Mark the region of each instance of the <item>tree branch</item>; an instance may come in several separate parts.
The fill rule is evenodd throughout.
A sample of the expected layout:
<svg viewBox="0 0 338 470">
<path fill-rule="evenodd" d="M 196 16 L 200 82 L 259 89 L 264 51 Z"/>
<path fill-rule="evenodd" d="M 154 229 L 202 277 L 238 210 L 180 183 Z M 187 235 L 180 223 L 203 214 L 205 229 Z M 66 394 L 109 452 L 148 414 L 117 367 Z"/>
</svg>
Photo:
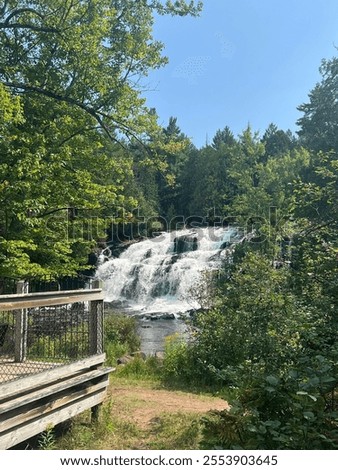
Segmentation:
<svg viewBox="0 0 338 470">
<path fill-rule="evenodd" d="M 111 118 L 110 116 L 99 113 L 93 108 L 82 103 L 68 96 L 61 95 L 55 92 L 31 85 L 27 85 L 22 83 L 8 82 L 3 82 L 3 85 L 12 88 L 19 89 L 30 92 L 37 93 L 61 102 L 65 102 L 69 104 L 77 107 L 81 109 L 91 116 L 97 121 L 100 126 L 107 134 L 110 139 L 116 142 L 119 142 L 113 136 L 110 131 L 107 125 L 103 121 L 103 117 Z"/>
<path fill-rule="evenodd" d="M 27 85 L 22 83 L 11 82 L 5 81 L 2 85 L 12 88 L 40 94 L 53 99 L 57 101 L 64 102 L 81 109 L 91 116 L 96 120 L 100 127 L 107 135 L 110 140 L 120 145 L 125 150 L 127 149 L 122 143 L 112 135 L 111 131 L 104 121 L 104 118 L 110 121 L 115 125 L 113 126 L 126 134 L 128 138 L 132 137 L 140 143 L 150 156 L 152 153 L 149 149 L 126 124 L 117 121 L 107 114 L 102 111 L 98 111 L 94 108 L 68 96 L 59 94 L 55 92 L 31 85 Z"/>
<path fill-rule="evenodd" d="M 37 215 L 36 218 L 42 218 L 55 213 L 61 211 L 69 210 L 70 209 L 69 205 L 68 207 L 64 207 L 53 209 Z"/>
<path fill-rule="evenodd" d="M 26 7 L 28 8 L 20 8 L 15 10 L 11 12 L 7 18 L 6 17 L 5 23 L 9 23 L 10 20 L 14 17 L 21 14 L 22 13 L 28 13 L 26 12 L 32 13 L 37 16 L 41 19 L 44 19 L 43 15 L 38 12 L 32 8 Z"/>
<path fill-rule="evenodd" d="M 36 26 L 28 24 L 20 23 L 15 23 L 7 24 L 1 21 L 0 25 L 0 29 L 29 29 L 33 31 L 39 32 L 52 33 L 58 33 L 61 31 L 56 28 L 44 27 L 40 26 Z"/>
<path fill-rule="evenodd" d="M 5 13 L 6 9 L 8 5 L 8 0 L 5 0 L 4 3 L 4 4 L 0 11 L 0 16 L 3 16 Z"/>
<path fill-rule="evenodd" d="M 37 16 L 42 20 L 44 20 L 44 16 L 40 13 L 34 9 L 29 7 L 27 8 L 20 8 L 15 10 L 10 13 L 4 21 L 0 23 L 0 29 L 30 29 L 34 31 L 50 33 L 49 32 L 57 33 L 60 31 L 56 28 L 44 26 L 39 26 L 27 23 L 22 23 L 17 21 L 14 23 L 10 23 L 11 19 L 15 18 L 23 13 L 31 13 Z M 2 10 L 2 14 L 5 12 Z M 6 4 L 4 7 L 5 8 Z"/>
</svg>

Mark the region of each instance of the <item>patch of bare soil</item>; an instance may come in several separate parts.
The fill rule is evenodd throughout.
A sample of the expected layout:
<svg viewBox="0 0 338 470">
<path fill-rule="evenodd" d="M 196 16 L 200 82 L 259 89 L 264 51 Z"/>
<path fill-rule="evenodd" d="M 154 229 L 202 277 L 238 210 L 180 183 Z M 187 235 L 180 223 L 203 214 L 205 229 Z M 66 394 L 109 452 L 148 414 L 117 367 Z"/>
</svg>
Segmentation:
<svg viewBox="0 0 338 470">
<path fill-rule="evenodd" d="M 127 387 L 111 384 L 109 391 L 109 395 L 112 400 L 112 411 L 115 416 L 126 418 L 133 422 L 140 428 L 145 430 L 149 428 L 154 421 L 164 413 L 177 413 L 181 412 L 186 413 L 203 414 L 211 410 L 223 410 L 229 407 L 228 403 L 222 399 L 214 397 L 178 391 L 171 391 L 159 389 L 145 388 L 137 386 L 133 387 Z"/>
</svg>

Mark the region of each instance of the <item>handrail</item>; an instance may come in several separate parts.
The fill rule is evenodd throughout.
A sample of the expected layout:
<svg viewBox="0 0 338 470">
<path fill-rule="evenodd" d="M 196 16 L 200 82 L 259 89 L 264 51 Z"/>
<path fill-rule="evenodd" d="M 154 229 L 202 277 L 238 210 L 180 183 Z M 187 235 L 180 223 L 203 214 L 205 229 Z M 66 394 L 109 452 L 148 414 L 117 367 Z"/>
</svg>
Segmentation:
<svg viewBox="0 0 338 470">
<path fill-rule="evenodd" d="M 15 294 L 3 295 L 0 296 L 0 310 L 12 310 L 45 306 L 52 306 L 85 301 L 95 301 L 104 300 L 104 294 L 101 288 L 97 289 L 86 289 L 66 291 L 55 291 L 36 293 Z"/>
</svg>

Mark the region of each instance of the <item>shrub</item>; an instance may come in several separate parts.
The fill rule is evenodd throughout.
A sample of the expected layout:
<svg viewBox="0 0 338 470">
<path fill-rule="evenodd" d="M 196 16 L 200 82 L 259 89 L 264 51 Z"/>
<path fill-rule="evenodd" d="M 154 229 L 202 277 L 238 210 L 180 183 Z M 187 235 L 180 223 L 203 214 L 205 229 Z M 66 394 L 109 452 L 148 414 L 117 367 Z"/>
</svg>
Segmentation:
<svg viewBox="0 0 338 470">
<path fill-rule="evenodd" d="M 181 384 L 198 382 L 200 378 L 196 373 L 196 369 L 191 351 L 192 352 L 191 346 L 185 339 L 181 338 L 179 334 L 175 334 L 166 338 L 165 347 L 165 351 L 163 363 L 162 374 L 164 381 L 169 382 L 178 382 Z"/>
<path fill-rule="evenodd" d="M 237 371 L 238 382 L 237 400 L 232 401 L 230 410 L 210 413 L 203 421 L 204 427 L 204 438 L 202 446 L 206 448 L 243 449 L 288 449 L 292 450 L 329 449 L 338 449 L 338 414 L 335 410 L 335 405 L 328 400 L 329 386 L 324 393 L 326 384 L 332 384 L 332 374 L 333 370 L 323 357 L 313 358 L 319 367 L 310 367 L 309 358 L 301 357 L 298 363 L 298 367 L 294 366 L 286 368 L 272 375 L 256 368 L 255 373 L 249 377 L 242 369 Z M 318 373 L 313 373 L 316 368 Z"/>
<path fill-rule="evenodd" d="M 116 365 L 116 359 L 124 354 L 136 351 L 140 348 L 140 339 L 136 331 L 136 322 L 134 318 L 119 314 L 110 314 L 105 317 L 104 326 L 104 343 L 107 360 L 108 365 Z"/>
</svg>

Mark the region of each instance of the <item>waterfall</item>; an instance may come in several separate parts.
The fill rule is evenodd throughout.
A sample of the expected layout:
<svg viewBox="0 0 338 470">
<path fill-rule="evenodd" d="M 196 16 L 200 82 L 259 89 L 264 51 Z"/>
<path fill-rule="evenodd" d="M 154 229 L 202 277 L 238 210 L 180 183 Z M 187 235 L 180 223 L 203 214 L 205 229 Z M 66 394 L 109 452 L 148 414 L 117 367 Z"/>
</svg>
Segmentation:
<svg viewBox="0 0 338 470">
<path fill-rule="evenodd" d="M 134 311 L 146 313 L 171 313 L 175 314 L 200 307 L 191 297 L 191 289 L 201 278 L 203 272 L 217 269 L 228 252 L 228 248 L 241 239 L 241 236 L 235 228 L 211 227 L 204 228 L 188 229 L 162 233 L 155 237 L 133 243 L 117 258 L 110 257 L 107 261 L 101 263 L 97 268 L 96 277 L 104 281 L 105 301 L 127 306 Z"/>
</svg>

